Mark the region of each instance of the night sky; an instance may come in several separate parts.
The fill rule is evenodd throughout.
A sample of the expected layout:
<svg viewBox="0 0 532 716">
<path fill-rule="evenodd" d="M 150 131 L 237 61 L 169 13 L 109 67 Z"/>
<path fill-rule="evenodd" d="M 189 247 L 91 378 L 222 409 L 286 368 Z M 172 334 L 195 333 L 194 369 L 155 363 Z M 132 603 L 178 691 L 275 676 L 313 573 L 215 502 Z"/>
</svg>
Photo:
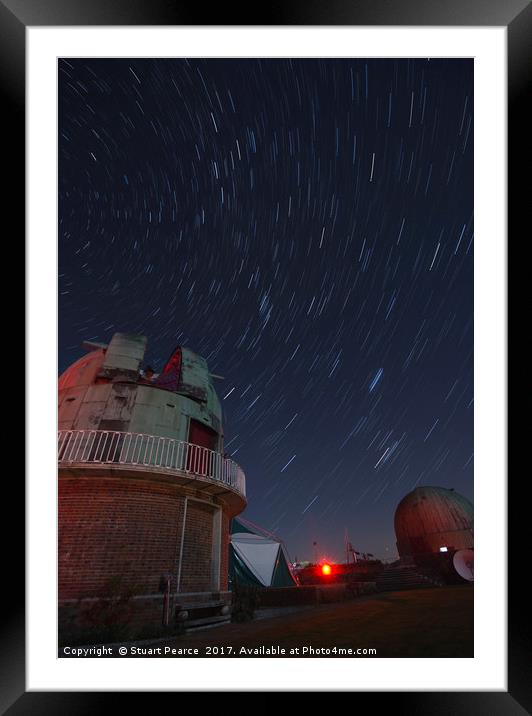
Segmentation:
<svg viewBox="0 0 532 716">
<path fill-rule="evenodd" d="M 418 484 L 451 487 L 473 499 L 473 61 L 456 59 L 306 60 L 62 59 L 59 68 L 59 371 L 82 355 L 82 340 L 109 341 L 115 331 L 138 333 L 148 336 L 147 362 L 159 371 L 176 345 L 186 345 L 207 359 L 211 371 L 225 377 L 215 383 L 224 411 L 226 449 L 246 471 L 248 503 L 244 516 L 283 538 L 292 557 L 312 559 L 315 541 L 320 556 L 342 559 L 345 527 L 355 548 L 386 559 L 396 555 L 392 516 L 399 500 Z"/>
</svg>

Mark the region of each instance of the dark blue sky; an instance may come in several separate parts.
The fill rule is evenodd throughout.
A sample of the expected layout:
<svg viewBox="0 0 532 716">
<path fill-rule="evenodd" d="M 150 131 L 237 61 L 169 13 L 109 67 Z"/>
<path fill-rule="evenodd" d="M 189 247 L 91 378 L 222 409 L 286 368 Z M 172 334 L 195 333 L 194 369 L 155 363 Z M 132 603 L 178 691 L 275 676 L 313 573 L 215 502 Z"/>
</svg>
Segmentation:
<svg viewBox="0 0 532 716">
<path fill-rule="evenodd" d="M 418 484 L 451 487 L 473 499 L 473 60 L 310 60 L 103 60 L 69 59 L 59 61 L 59 369 L 80 357 L 82 340 L 108 341 L 116 330 L 148 335 L 148 361 L 159 370 L 177 344 L 188 346 L 207 358 L 211 371 L 226 377 L 216 383 L 223 407 L 227 449 L 247 472 L 248 507 L 244 516 L 283 537 L 292 557 L 311 558 L 315 540 L 320 554 L 342 559 L 345 527 L 355 548 L 384 557 L 395 556 L 393 513 L 400 498 Z"/>
</svg>

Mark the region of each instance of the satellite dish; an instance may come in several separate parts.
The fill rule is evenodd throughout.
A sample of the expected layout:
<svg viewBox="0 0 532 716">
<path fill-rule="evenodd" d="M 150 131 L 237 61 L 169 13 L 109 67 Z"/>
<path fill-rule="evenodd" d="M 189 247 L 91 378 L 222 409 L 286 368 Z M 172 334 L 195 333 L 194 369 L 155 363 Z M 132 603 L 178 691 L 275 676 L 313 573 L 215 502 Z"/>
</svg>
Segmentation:
<svg viewBox="0 0 532 716">
<path fill-rule="evenodd" d="M 468 581 L 474 581 L 474 551 L 471 549 L 463 549 L 456 552 L 453 557 L 453 565 L 455 569 L 461 577 Z"/>
</svg>

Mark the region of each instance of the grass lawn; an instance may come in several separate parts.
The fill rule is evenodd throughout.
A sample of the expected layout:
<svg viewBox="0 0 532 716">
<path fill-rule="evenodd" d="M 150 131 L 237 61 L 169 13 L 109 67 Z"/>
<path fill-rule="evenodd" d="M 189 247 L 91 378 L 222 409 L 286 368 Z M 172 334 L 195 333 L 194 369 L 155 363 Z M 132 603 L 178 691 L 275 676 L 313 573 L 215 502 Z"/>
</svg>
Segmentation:
<svg viewBox="0 0 532 716">
<path fill-rule="evenodd" d="M 278 646 L 287 649 L 306 646 L 319 647 L 373 648 L 377 650 L 376 657 L 473 657 L 473 588 L 469 586 L 450 586 L 448 587 L 382 593 L 336 604 L 323 605 L 313 609 L 241 624 L 228 624 L 217 628 L 190 633 L 164 642 L 163 646 L 180 647 L 198 647 L 202 657 L 206 646 L 232 646 L 236 656 L 242 646 L 248 648 Z"/>
</svg>

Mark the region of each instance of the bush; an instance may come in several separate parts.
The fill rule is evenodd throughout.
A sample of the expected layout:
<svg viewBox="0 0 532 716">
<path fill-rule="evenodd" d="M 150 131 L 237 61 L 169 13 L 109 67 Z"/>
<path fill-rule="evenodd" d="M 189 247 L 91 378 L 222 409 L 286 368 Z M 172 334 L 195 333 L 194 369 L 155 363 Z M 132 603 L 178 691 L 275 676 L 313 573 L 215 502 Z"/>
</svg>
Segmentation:
<svg viewBox="0 0 532 716">
<path fill-rule="evenodd" d="M 260 603 L 260 588 L 235 582 L 233 585 L 232 602 L 232 610 L 231 621 L 240 623 L 252 620 L 254 617 L 254 613 Z"/>
<path fill-rule="evenodd" d="M 168 625 L 158 624 L 147 624 L 140 627 L 134 632 L 133 637 L 136 640 L 142 640 L 155 639 L 167 637 L 174 637 L 183 635 L 186 631 L 184 623 L 175 621 L 177 622 Z"/>
<path fill-rule="evenodd" d="M 131 599 L 134 594 L 134 589 L 123 585 L 122 577 L 112 577 L 102 591 L 101 597 L 94 601 L 86 603 L 82 600 L 78 600 L 77 605 L 60 629 L 59 646 L 101 643 L 109 643 L 128 640 L 131 636 L 131 618 L 132 614 Z"/>
</svg>

